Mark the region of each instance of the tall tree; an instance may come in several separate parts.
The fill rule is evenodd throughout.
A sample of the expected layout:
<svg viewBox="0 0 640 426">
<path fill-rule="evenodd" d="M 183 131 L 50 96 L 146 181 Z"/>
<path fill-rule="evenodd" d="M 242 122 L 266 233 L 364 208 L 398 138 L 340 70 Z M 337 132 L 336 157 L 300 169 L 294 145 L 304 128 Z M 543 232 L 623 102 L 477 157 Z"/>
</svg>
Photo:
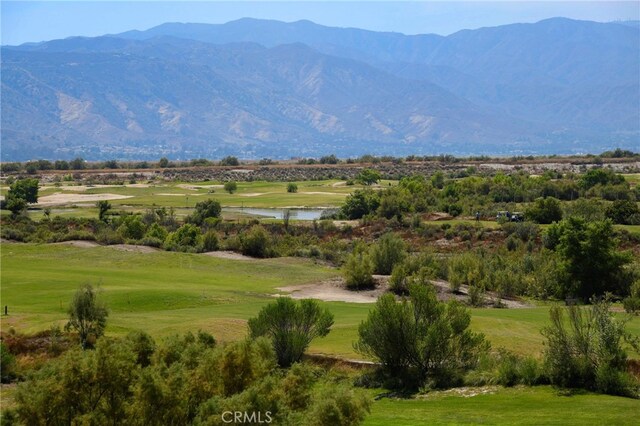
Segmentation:
<svg viewBox="0 0 640 426">
<path fill-rule="evenodd" d="M 78 289 L 75 293 L 69 308 L 69 320 L 65 327 L 66 331 L 72 329 L 78 332 L 83 349 L 93 346 L 93 340 L 99 338 L 104 332 L 108 315 L 108 311 L 104 303 L 98 299 L 98 295 L 95 289 L 89 284 L 85 284 Z"/>
</svg>

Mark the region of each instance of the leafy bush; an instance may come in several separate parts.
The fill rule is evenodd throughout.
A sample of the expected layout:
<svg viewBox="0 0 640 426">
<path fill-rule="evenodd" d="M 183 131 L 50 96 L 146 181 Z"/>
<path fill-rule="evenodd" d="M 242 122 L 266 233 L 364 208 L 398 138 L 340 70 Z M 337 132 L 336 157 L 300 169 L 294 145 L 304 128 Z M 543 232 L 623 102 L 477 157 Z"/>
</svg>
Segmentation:
<svg viewBox="0 0 640 426">
<path fill-rule="evenodd" d="M 182 251 L 191 252 L 200 250 L 202 237 L 200 233 L 200 229 L 195 225 L 187 223 L 182 226 L 175 232 L 168 234 L 164 244 L 166 249 L 173 251 Z"/>
<path fill-rule="evenodd" d="M 289 298 L 281 297 L 264 307 L 255 318 L 251 318 L 248 322 L 250 334 L 253 339 L 264 336 L 270 339 L 278 360 L 278 364 L 282 367 L 288 367 L 299 361 L 312 340 L 317 337 L 323 337 L 328 334 L 333 323 L 333 316 L 327 309 L 321 309 L 316 300 L 306 299 L 296 302 Z"/>
<path fill-rule="evenodd" d="M 553 222 L 559 222 L 562 218 L 562 211 L 560 203 L 556 198 L 551 197 L 541 198 L 536 199 L 533 206 L 529 207 L 526 211 L 525 217 L 537 223 L 544 224 L 549 224 Z"/>
<path fill-rule="evenodd" d="M 0 342 L 0 381 L 3 383 L 9 383 L 15 376 L 16 367 L 16 363 L 15 356 L 12 354 L 4 343 L 5 342 Z"/>
<path fill-rule="evenodd" d="M 234 181 L 229 181 L 224 184 L 224 190 L 230 194 L 232 194 L 237 191 L 237 183 Z"/>
<path fill-rule="evenodd" d="M 370 251 L 375 273 L 387 275 L 391 274 L 394 266 L 403 260 L 406 255 L 406 251 L 404 241 L 399 237 L 392 233 L 387 233 L 380 238 L 376 244 L 372 247 Z"/>
<path fill-rule="evenodd" d="M 554 385 L 567 388 L 583 388 L 609 394 L 638 397 L 638 383 L 626 371 L 626 363 L 627 355 L 622 344 L 626 342 L 636 349 L 640 349 L 638 337 L 634 337 L 625 331 L 625 323 L 614 318 L 609 310 L 610 302 L 605 299 L 584 310 L 576 306 L 571 306 L 565 309 L 554 307 L 550 310 L 551 325 L 543 329 L 543 334 L 548 339 L 544 354 L 546 367 L 550 380 Z M 569 328 L 567 328 L 564 318 L 565 310 L 568 315 Z"/>
<path fill-rule="evenodd" d="M 366 319 L 358 328 L 359 339 L 354 345 L 356 350 L 379 361 L 387 374 L 397 379 L 400 387 L 415 388 L 423 385 L 429 387 L 449 387 L 460 383 L 463 373 L 474 366 L 480 354 L 486 351 L 489 346 L 482 335 L 469 330 L 470 316 L 464 307 L 454 301 L 445 304 L 437 300 L 435 290 L 430 286 L 412 285 L 410 289 L 410 299 L 397 303 L 393 295 L 387 294 L 380 297 Z"/>
<path fill-rule="evenodd" d="M 298 191 L 298 187 L 296 183 L 291 182 L 287 184 L 287 192 L 290 193 L 295 193 Z"/>
<path fill-rule="evenodd" d="M 348 258 L 347 261 L 343 267 L 343 274 L 346 281 L 346 285 L 348 289 L 356 289 L 370 288 L 374 286 L 375 282 L 372 275 L 374 270 L 366 245 L 363 243 L 357 243 L 353 251 Z"/>
<path fill-rule="evenodd" d="M 199 226 L 203 224 L 207 218 L 216 218 L 220 217 L 221 211 L 221 206 L 218 200 L 208 199 L 203 201 L 196 203 L 194 213 L 189 217 L 189 221 Z"/>
<path fill-rule="evenodd" d="M 215 251 L 219 249 L 219 240 L 218 235 L 214 230 L 209 230 L 204 234 L 203 239 L 203 247 L 204 251 Z"/>
<path fill-rule="evenodd" d="M 240 234 L 240 247 L 243 254 L 250 256 L 263 258 L 272 256 L 271 241 L 269 234 L 261 225 L 255 225 L 247 232 Z"/>
</svg>

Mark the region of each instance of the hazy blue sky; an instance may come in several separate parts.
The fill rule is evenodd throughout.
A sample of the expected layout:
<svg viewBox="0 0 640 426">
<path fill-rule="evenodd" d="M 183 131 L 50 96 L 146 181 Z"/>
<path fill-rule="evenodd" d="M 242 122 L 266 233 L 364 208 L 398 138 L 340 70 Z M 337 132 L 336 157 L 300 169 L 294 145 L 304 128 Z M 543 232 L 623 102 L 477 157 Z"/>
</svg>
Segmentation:
<svg viewBox="0 0 640 426">
<path fill-rule="evenodd" d="M 616 20 L 640 20 L 640 1 L 598 1 L 507 1 L 489 2 L 473 1 L 395 2 L 334 1 L 328 2 L 299 1 L 291 2 L 253 1 L 218 2 L 204 1 L 187 2 L 167 1 L 122 1 L 100 2 L 76 1 L 3 1 L 1 3 L 1 33 L 3 45 L 63 38 L 74 35 L 93 36 L 136 29 L 143 30 L 165 22 L 186 22 L 223 23 L 243 17 L 263 18 L 290 21 L 305 19 L 329 26 L 354 27 L 382 31 L 395 31 L 410 34 L 426 33 L 449 34 L 458 30 L 520 22 L 532 22 L 556 16 L 605 22 Z"/>
</svg>

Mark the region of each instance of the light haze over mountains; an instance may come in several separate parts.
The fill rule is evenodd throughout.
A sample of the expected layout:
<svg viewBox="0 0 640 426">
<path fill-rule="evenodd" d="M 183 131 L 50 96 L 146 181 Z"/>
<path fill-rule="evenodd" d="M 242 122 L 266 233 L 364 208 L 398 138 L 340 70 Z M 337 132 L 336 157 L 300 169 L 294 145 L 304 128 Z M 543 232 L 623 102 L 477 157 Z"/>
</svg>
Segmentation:
<svg viewBox="0 0 640 426">
<path fill-rule="evenodd" d="M 640 26 L 636 23 L 601 23 L 555 18 L 538 22 L 460 31 L 449 36 L 400 34 L 320 26 L 308 21 L 288 23 L 247 18 L 221 25 L 168 23 L 150 29 L 92 38 L 74 38 L 2 48 L 2 161 L 82 157 L 92 159 L 218 158 L 229 154 L 244 158 L 336 155 L 343 157 L 367 153 L 396 155 L 448 153 L 462 155 L 497 154 L 501 155 L 598 152 L 617 147 L 638 150 L 640 146 Z"/>
</svg>

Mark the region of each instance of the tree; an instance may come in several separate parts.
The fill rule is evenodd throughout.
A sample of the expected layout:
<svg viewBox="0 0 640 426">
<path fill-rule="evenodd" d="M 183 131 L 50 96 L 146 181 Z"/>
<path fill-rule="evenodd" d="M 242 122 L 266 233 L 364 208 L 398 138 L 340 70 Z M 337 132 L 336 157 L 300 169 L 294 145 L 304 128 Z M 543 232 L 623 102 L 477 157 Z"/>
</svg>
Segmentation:
<svg viewBox="0 0 640 426">
<path fill-rule="evenodd" d="M 169 166 L 169 162 L 168 158 L 164 157 L 162 157 L 159 161 L 158 165 L 159 165 L 160 168 L 166 168 Z"/>
<path fill-rule="evenodd" d="M 371 185 L 377 183 L 381 179 L 381 175 L 378 171 L 371 169 L 364 169 L 360 171 L 356 177 L 356 181 L 364 185 Z"/>
<path fill-rule="evenodd" d="M 385 233 L 373 247 L 371 251 L 371 257 L 374 267 L 374 273 L 388 275 L 392 272 L 394 266 L 402 261 L 406 255 L 405 245 L 403 239 L 392 233 Z"/>
<path fill-rule="evenodd" d="M 526 210 L 526 218 L 534 222 L 542 224 L 548 224 L 562 220 L 562 210 L 558 199 L 551 197 L 541 198 L 536 199 L 533 206 Z"/>
<path fill-rule="evenodd" d="M 108 310 L 102 301 L 98 299 L 98 294 L 90 284 L 85 284 L 76 291 L 73 298 L 68 311 L 69 315 L 69 320 L 64 328 L 68 331 L 72 329 L 78 332 L 83 350 L 93 346 L 94 340 L 100 337 L 104 332 L 105 327 L 108 314 Z"/>
<path fill-rule="evenodd" d="M 621 295 L 627 294 L 632 278 L 624 269 L 625 265 L 631 261 L 629 253 L 619 251 L 617 245 L 612 224 L 610 220 L 594 222 L 587 222 L 582 218 L 571 217 L 549 227 L 546 234 L 546 245 L 557 252 L 561 259 L 561 267 L 566 277 L 563 296 L 577 296 L 586 301 L 595 295 L 602 295 L 606 292 L 611 292 Z"/>
<path fill-rule="evenodd" d="M 357 351 L 378 360 L 387 374 L 399 380 L 402 387 L 415 388 L 422 385 L 434 387 L 445 387 L 454 385 L 460 381 L 464 372 L 473 367 L 481 353 L 487 351 L 489 346 L 483 335 L 470 330 L 470 316 L 467 310 L 455 300 L 445 303 L 438 301 L 433 287 L 415 284 L 409 288 L 410 299 L 403 299 L 399 304 L 392 294 L 385 294 L 379 298 L 366 320 L 361 323 L 358 330 L 359 339 L 354 346 Z"/>
<path fill-rule="evenodd" d="M 326 309 L 321 309 L 319 305 L 315 300 L 305 299 L 296 303 L 291 298 L 281 297 L 264 307 L 255 318 L 251 318 L 248 323 L 251 339 L 265 336 L 271 340 L 279 365 L 284 368 L 288 367 L 299 361 L 312 340 L 317 337 L 323 337 L 328 334 L 333 323 L 333 315 Z"/>
<path fill-rule="evenodd" d="M 112 206 L 109 202 L 105 200 L 101 200 L 96 203 L 96 206 L 99 210 L 99 220 L 105 222 L 106 222 L 106 215 L 108 211 L 109 210 L 110 210 Z"/>
<path fill-rule="evenodd" d="M 346 198 L 345 202 L 341 208 L 341 213 L 349 219 L 359 219 L 368 214 L 375 212 L 378 208 L 380 204 L 380 196 L 375 192 L 369 189 L 365 190 L 357 190 Z"/>
<path fill-rule="evenodd" d="M 298 189 L 298 187 L 296 183 L 291 182 L 287 184 L 287 192 L 290 193 L 297 193 Z"/>
<path fill-rule="evenodd" d="M 234 181 L 229 181 L 224 184 L 224 190 L 230 194 L 232 194 L 237 191 L 237 183 Z"/>
<path fill-rule="evenodd" d="M 616 320 L 610 312 L 610 303 L 608 299 L 595 302 L 587 310 L 573 305 L 565 309 L 553 306 L 550 311 L 551 325 L 544 328 L 542 333 L 547 339 L 544 357 L 548 375 L 553 385 L 570 388 L 580 387 L 605 393 L 628 396 L 637 396 L 637 382 L 626 371 L 626 361 L 627 355 L 623 347 L 624 341 L 639 351 L 638 339 L 625 331 L 625 322 Z M 563 311 L 567 311 L 569 328 L 564 318 Z"/>
<path fill-rule="evenodd" d="M 640 209 L 635 201 L 627 200 L 616 200 L 606 210 L 606 216 L 617 224 L 621 224 L 636 225 L 640 224 Z"/>
<path fill-rule="evenodd" d="M 227 156 L 222 159 L 219 164 L 221 166 L 238 166 L 239 164 L 239 162 L 237 158 L 233 156 Z"/>
<path fill-rule="evenodd" d="M 221 205 L 219 201 L 211 199 L 209 199 L 196 203 L 194 213 L 189 217 L 189 221 L 197 225 L 202 225 L 207 218 L 216 218 L 220 217 L 221 211 Z"/>
<path fill-rule="evenodd" d="M 20 179 L 15 181 L 10 187 L 8 194 L 8 196 L 12 196 L 23 199 L 27 203 L 37 203 L 38 199 L 38 187 L 39 183 L 38 179 L 32 178 L 28 179 Z"/>
<path fill-rule="evenodd" d="M 85 167 L 85 160 L 80 157 L 78 157 L 69 162 L 69 168 L 73 170 L 83 170 Z"/>
</svg>

